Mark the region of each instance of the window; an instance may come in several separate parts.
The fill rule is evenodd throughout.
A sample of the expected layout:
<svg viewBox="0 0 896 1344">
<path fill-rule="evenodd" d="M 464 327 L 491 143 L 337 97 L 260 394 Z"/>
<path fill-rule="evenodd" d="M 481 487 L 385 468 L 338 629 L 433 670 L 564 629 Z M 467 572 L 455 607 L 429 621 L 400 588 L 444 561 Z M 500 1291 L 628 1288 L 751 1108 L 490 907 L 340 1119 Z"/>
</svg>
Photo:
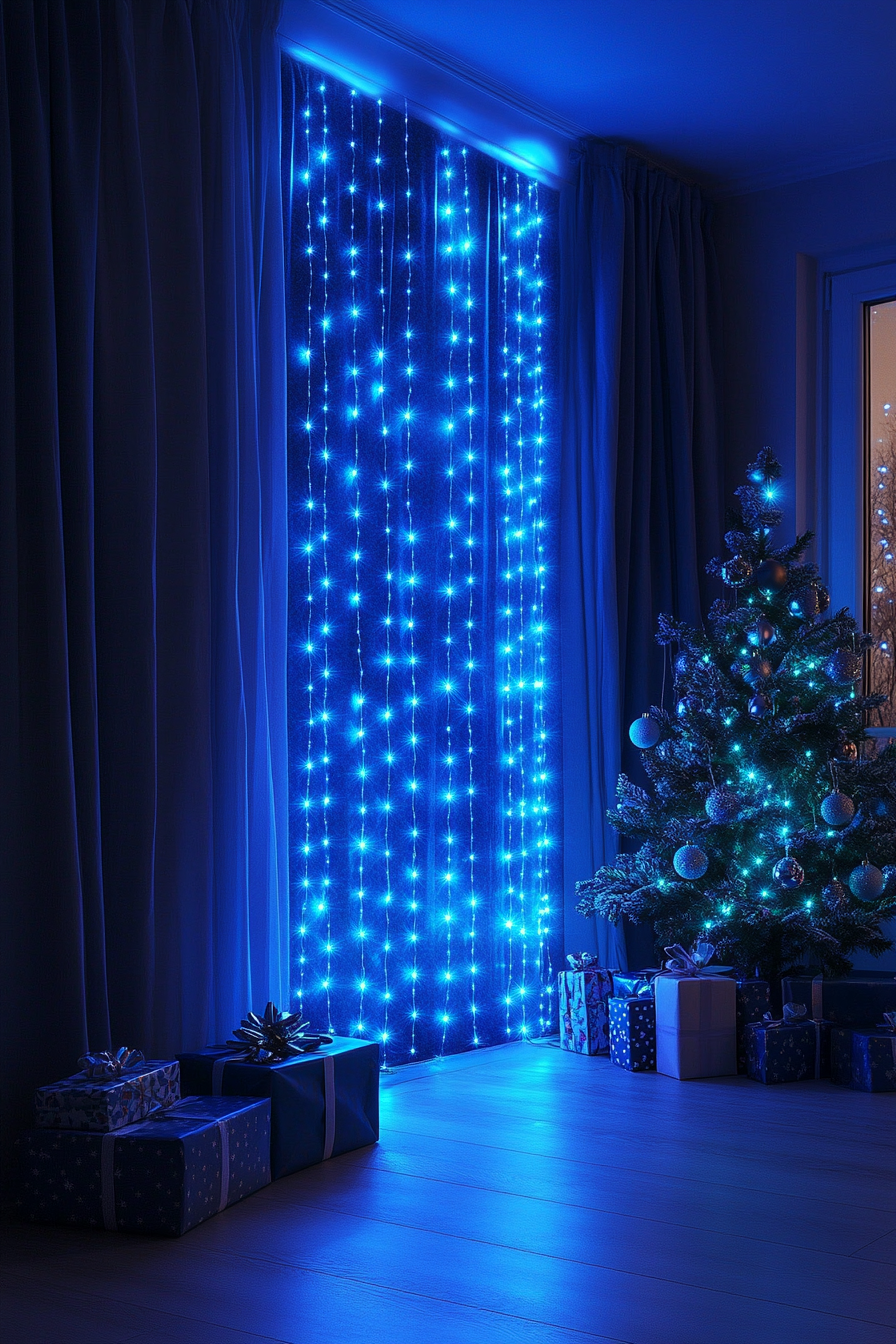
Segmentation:
<svg viewBox="0 0 896 1344">
<path fill-rule="evenodd" d="M 549 1027 L 560 917 L 555 842 L 559 785 L 554 612 L 555 491 L 552 342 L 557 198 L 552 190 L 402 112 L 297 62 L 287 62 L 284 86 L 284 204 L 287 241 L 291 532 L 289 677 L 293 982 L 295 1000 L 314 1027 L 381 1040 L 387 1064 L 540 1034 Z"/>
<path fill-rule="evenodd" d="M 893 706 L 896 702 L 896 297 L 865 304 L 863 328 L 865 405 L 864 414 L 868 522 L 867 529 L 865 627 L 876 641 L 870 655 L 869 689 L 872 694 L 886 694 L 889 703 L 873 713 L 872 720 L 876 726 L 893 725 Z"/>
</svg>

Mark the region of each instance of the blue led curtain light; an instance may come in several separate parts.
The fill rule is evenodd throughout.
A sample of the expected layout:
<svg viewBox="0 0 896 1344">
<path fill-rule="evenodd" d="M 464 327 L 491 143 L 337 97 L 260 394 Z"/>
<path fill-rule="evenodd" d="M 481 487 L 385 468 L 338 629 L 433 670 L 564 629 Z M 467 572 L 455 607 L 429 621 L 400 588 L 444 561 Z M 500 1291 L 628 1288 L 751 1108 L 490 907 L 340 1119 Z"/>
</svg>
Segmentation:
<svg viewBox="0 0 896 1344">
<path fill-rule="evenodd" d="M 435 130 L 298 64 L 284 63 L 284 186 L 289 279 L 291 875 L 295 1001 L 315 1027 L 379 1040 L 391 1064 L 550 1031 L 558 933 L 557 766 L 553 535 L 555 496 L 549 357 L 556 199 L 552 192 Z"/>
</svg>

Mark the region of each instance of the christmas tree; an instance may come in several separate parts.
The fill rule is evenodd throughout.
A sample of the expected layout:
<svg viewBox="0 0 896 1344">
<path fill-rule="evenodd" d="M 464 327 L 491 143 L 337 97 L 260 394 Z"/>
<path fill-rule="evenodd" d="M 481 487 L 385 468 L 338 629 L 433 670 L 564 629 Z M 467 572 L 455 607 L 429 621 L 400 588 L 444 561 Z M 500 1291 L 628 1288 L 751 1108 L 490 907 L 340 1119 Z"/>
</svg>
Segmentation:
<svg viewBox="0 0 896 1344">
<path fill-rule="evenodd" d="M 864 654 L 871 644 L 846 609 L 827 616 L 829 597 L 814 566 L 802 561 L 813 534 L 801 534 L 792 546 L 775 548 L 772 535 L 782 518 L 774 502 L 781 468 L 767 448 L 749 467 L 725 541 L 732 554 L 706 566 L 727 585 L 727 595 L 713 603 L 705 631 L 661 615 L 657 635 L 674 671 L 674 705 L 653 708 L 630 727 L 651 787 L 645 790 L 621 775 L 610 820 L 622 836 L 641 843 L 635 852 L 623 854 L 577 886 L 580 913 L 653 922 L 659 946 L 709 939 L 719 960 L 773 981 L 797 965 L 818 965 L 828 974 L 845 974 L 859 948 L 878 954 L 892 946 L 879 926 L 896 908 L 896 746 L 875 754 L 863 728 L 868 716 L 886 697 L 861 694 Z"/>
</svg>

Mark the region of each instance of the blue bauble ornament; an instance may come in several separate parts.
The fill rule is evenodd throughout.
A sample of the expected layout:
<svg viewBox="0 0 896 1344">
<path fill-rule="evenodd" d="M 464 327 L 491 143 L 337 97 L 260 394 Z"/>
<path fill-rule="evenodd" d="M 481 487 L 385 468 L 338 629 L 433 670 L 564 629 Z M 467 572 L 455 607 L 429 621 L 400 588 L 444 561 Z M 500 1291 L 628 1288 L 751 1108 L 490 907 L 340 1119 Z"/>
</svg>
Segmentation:
<svg viewBox="0 0 896 1344">
<path fill-rule="evenodd" d="M 764 717 L 771 707 L 771 703 L 766 695 L 758 693 L 752 697 L 747 706 L 750 717 L 758 720 Z"/>
<path fill-rule="evenodd" d="M 761 563 L 757 568 L 755 574 L 755 581 L 760 590 L 764 592 L 775 593 L 781 590 L 787 582 L 788 572 L 785 566 L 778 560 L 770 559 Z"/>
<path fill-rule="evenodd" d="M 729 586 L 736 588 L 742 587 L 750 581 L 753 572 L 751 563 L 747 557 L 736 555 L 722 565 L 722 579 Z"/>
<path fill-rule="evenodd" d="M 705 810 L 708 817 L 714 824 L 720 825 L 729 824 L 735 821 L 740 813 L 741 801 L 738 795 L 731 789 L 723 785 L 713 789 L 707 797 L 705 803 Z"/>
<path fill-rule="evenodd" d="M 834 914 L 845 913 L 849 908 L 849 895 L 845 886 L 838 879 L 833 879 L 822 889 L 821 898 L 825 909 L 830 913 Z"/>
<path fill-rule="evenodd" d="M 831 827 L 842 827 L 848 825 L 852 820 L 855 814 L 855 805 L 852 799 L 840 791 L 833 791 L 822 800 L 820 807 L 821 814 L 825 822 Z"/>
<path fill-rule="evenodd" d="M 821 610 L 820 593 L 816 587 L 811 585 L 800 589 L 794 594 L 789 603 L 789 609 L 791 614 L 807 621 L 813 619 Z"/>
<path fill-rule="evenodd" d="M 662 736 L 660 725 L 649 714 L 645 713 L 631 724 L 629 734 L 630 739 L 635 746 L 642 750 L 649 750 L 656 746 Z"/>
<path fill-rule="evenodd" d="M 846 648 L 835 651 L 828 659 L 825 665 L 825 670 L 829 678 L 839 684 L 845 685 L 860 679 L 862 672 L 862 660 L 860 655 L 852 650 Z"/>
<path fill-rule="evenodd" d="M 862 864 L 853 869 L 849 879 L 849 887 L 855 897 L 860 900 L 871 901 L 878 899 L 884 891 L 885 881 L 883 873 L 866 859 Z"/>
<path fill-rule="evenodd" d="M 708 859 L 705 853 L 696 845 L 689 844 L 679 848 L 675 853 L 673 859 L 673 866 L 677 874 L 684 879 L 692 881 L 700 878 L 706 873 L 708 866 Z"/>
<path fill-rule="evenodd" d="M 777 629 L 767 617 L 761 616 L 747 632 L 748 643 L 757 648 L 766 648 L 775 643 L 777 636 Z"/>
<path fill-rule="evenodd" d="M 787 856 L 777 862 L 773 870 L 773 875 L 776 882 L 785 889 L 792 890 L 798 888 L 804 880 L 804 871 L 799 863 L 793 858 Z"/>
</svg>

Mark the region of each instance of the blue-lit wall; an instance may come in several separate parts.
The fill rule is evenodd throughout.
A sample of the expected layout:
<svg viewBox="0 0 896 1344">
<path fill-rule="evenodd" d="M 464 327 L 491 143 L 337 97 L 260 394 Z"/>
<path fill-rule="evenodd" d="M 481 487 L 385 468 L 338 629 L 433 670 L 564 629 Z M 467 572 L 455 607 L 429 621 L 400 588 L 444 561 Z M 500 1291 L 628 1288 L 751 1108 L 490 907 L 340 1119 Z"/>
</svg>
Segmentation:
<svg viewBox="0 0 896 1344">
<path fill-rule="evenodd" d="M 551 1030 L 560 917 L 558 715 L 555 540 L 557 469 L 553 351 L 556 302 L 556 194 L 502 164 L 293 61 L 284 62 L 284 193 L 287 248 L 291 537 L 289 683 L 290 708 L 292 988 L 313 1027 L 380 1040 L 388 1064 L 491 1044 Z"/>
</svg>

